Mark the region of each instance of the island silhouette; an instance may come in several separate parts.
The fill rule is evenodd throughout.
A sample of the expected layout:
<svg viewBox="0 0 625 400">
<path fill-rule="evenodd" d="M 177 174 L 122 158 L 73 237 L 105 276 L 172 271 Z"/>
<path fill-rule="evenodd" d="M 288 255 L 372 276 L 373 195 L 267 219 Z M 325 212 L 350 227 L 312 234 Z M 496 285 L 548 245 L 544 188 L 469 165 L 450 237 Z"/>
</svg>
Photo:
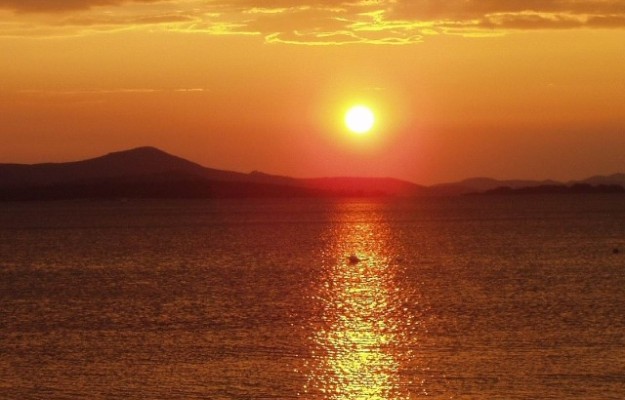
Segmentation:
<svg viewBox="0 0 625 400">
<path fill-rule="evenodd" d="M 298 178 L 268 174 L 256 171 L 245 173 L 209 168 L 165 152 L 154 147 L 147 146 L 107 154 L 96 158 L 79 161 L 61 163 L 21 164 L 0 164 L 0 201 L 32 200 L 147 198 L 218 198 L 299 197 L 440 196 L 473 194 L 582 193 L 625 193 L 625 174 L 592 177 L 582 181 L 569 182 L 514 180 L 503 181 L 490 178 L 472 178 L 458 182 L 427 186 L 393 178 L 355 177 Z"/>
</svg>

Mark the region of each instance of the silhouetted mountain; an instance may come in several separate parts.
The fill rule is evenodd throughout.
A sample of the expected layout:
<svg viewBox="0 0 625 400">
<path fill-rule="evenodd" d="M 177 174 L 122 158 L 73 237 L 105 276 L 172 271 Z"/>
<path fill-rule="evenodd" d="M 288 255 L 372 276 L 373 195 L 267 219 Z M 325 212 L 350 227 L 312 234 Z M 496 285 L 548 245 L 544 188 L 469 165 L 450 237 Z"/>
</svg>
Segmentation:
<svg viewBox="0 0 625 400">
<path fill-rule="evenodd" d="M 553 180 L 544 180 L 540 181 L 526 180 L 500 180 L 484 177 L 467 179 L 457 182 L 441 184 L 435 185 L 428 187 L 430 195 L 454 195 L 471 194 L 489 192 L 512 192 L 512 189 L 524 189 L 519 192 L 532 192 L 531 188 L 539 188 L 536 192 L 557 192 L 559 187 L 564 187 L 563 192 L 571 192 L 566 188 L 575 185 L 582 184 L 596 186 L 611 186 L 616 185 L 625 187 L 625 174 L 618 173 L 606 176 L 596 176 L 585 179 L 566 182 L 560 182 Z"/>
<path fill-rule="evenodd" d="M 426 191 L 423 187 L 407 182 L 389 178 L 340 178 L 300 179 L 266 174 L 256 171 L 249 174 L 208 168 L 162 151 L 152 147 L 141 147 L 135 149 L 111 153 L 94 159 L 64 163 L 50 163 L 29 165 L 13 164 L 0 164 L 0 199 L 10 200 L 79 198 L 153 197 L 157 198 L 252 197 L 313 196 L 329 196 L 416 195 Z"/>
<path fill-rule="evenodd" d="M 29 165 L 11 164 L 0 164 L 0 186 L 15 185 L 23 186 L 30 185 L 41 185 L 64 184 L 106 179 L 134 176 L 142 176 L 169 173 L 179 173 L 213 180 L 234 181 L 247 181 L 247 175 L 241 173 L 211 169 L 178 157 L 174 156 L 152 147 L 141 147 L 129 150 L 111 153 L 100 157 L 81 161 L 62 163 L 49 163 Z"/>
<path fill-rule="evenodd" d="M 272 175 L 256 171 L 249 174 L 208 168 L 152 147 L 141 147 L 134 149 L 112 153 L 96 158 L 73 162 L 26 165 L 18 164 L 0 164 L 0 200 L 66 199 L 71 198 L 173 198 L 337 196 L 438 196 L 488 192 L 492 194 L 543 193 L 597 193 L 618 192 L 625 183 L 625 174 L 598 176 L 566 184 L 549 180 L 542 181 L 520 180 L 499 180 L 488 178 L 475 178 L 427 187 L 392 178 L 337 177 L 303 179 Z"/>
<path fill-rule="evenodd" d="M 625 187 L 618 185 L 607 185 L 603 184 L 595 185 L 580 183 L 570 185 L 545 185 L 519 188 L 501 187 L 480 193 L 480 195 L 515 195 L 538 194 L 621 194 L 625 193 Z"/>
<path fill-rule="evenodd" d="M 341 195 L 359 194 L 362 195 L 377 195 L 390 194 L 404 196 L 429 195 L 428 188 L 405 181 L 392 178 L 373 178 L 351 177 L 330 177 L 326 178 L 303 179 L 304 185 L 308 188 L 331 192 Z"/>
<path fill-rule="evenodd" d="M 253 178 L 255 182 L 294 186 L 302 187 L 318 191 L 327 192 L 337 195 L 363 195 L 367 196 L 382 195 L 410 196 L 419 195 L 428 195 L 429 191 L 426 187 L 409 182 L 391 178 L 349 177 L 337 177 L 311 178 L 303 179 L 272 175 L 254 171 L 249 176 Z"/>
<path fill-rule="evenodd" d="M 110 178 L 98 180 L 69 183 L 61 183 L 48 185 L 0 187 L 0 200 L 50 200 L 73 199 L 111 199 L 134 198 L 168 198 L 172 199 L 195 198 L 241 198 L 264 197 L 316 197 L 327 195 L 310 189 L 293 186 L 276 185 L 237 181 L 224 181 L 210 180 L 185 174 L 171 173 Z"/>
<path fill-rule="evenodd" d="M 433 194 L 442 195 L 459 195 L 471 193 L 477 193 L 495 189 L 502 187 L 516 188 L 542 186 L 545 185 L 557 185 L 562 183 L 551 180 L 538 181 L 526 180 L 499 180 L 491 178 L 481 177 L 462 180 L 459 182 L 440 184 L 432 186 L 429 188 Z"/>
<path fill-rule="evenodd" d="M 594 185 L 616 185 L 625 186 L 625 174 L 621 173 L 617 173 L 612 175 L 604 176 L 595 176 L 585 179 L 581 181 L 576 181 L 570 182 L 571 184 L 578 183 L 582 183 Z"/>
</svg>

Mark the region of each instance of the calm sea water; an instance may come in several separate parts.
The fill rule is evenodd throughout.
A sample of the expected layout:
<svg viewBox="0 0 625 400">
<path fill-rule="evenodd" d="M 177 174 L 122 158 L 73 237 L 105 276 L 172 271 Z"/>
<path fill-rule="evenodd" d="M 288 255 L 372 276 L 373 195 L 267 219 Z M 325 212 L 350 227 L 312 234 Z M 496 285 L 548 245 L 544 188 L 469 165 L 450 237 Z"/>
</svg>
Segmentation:
<svg viewBox="0 0 625 400">
<path fill-rule="evenodd" d="M 625 199 L 621 196 L 598 196 L 508 197 L 407 200 L 310 200 L 83 202 L 0 204 L 0 399 L 387 399 L 625 399 Z M 350 263 L 350 255 L 362 261 Z"/>
</svg>

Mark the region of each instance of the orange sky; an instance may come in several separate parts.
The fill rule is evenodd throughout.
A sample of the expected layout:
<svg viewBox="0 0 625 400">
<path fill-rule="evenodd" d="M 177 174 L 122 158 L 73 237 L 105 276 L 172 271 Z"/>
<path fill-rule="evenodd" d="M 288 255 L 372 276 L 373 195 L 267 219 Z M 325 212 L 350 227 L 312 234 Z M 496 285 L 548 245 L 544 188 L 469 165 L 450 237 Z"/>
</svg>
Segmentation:
<svg viewBox="0 0 625 400">
<path fill-rule="evenodd" d="M 625 170 L 625 1 L 595 0 L 346 0 L 173 0 L 169 1 L 79 0 L 0 0 L 0 162 L 28 163 L 75 160 L 142 145 L 152 145 L 208 166 L 247 172 L 253 170 L 303 177 L 337 175 L 393 176 L 427 184 L 472 177 L 573 179 Z M 367 103 L 376 111 L 378 122 L 372 134 L 362 137 L 350 135 L 342 125 L 342 116 L 349 104 Z"/>
</svg>

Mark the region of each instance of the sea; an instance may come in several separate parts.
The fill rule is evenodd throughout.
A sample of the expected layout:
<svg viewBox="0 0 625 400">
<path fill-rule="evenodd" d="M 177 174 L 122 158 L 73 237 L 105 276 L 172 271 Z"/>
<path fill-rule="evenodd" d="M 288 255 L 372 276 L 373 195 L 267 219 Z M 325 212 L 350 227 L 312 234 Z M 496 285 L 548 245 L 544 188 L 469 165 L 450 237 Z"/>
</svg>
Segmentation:
<svg viewBox="0 0 625 400">
<path fill-rule="evenodd" d="M 76 201 L 0 203 L 0 399 L 346 399 L 625 399 L 625 196 L 598 195 L 530 195 L 421 198 Z"/>
</svg>

